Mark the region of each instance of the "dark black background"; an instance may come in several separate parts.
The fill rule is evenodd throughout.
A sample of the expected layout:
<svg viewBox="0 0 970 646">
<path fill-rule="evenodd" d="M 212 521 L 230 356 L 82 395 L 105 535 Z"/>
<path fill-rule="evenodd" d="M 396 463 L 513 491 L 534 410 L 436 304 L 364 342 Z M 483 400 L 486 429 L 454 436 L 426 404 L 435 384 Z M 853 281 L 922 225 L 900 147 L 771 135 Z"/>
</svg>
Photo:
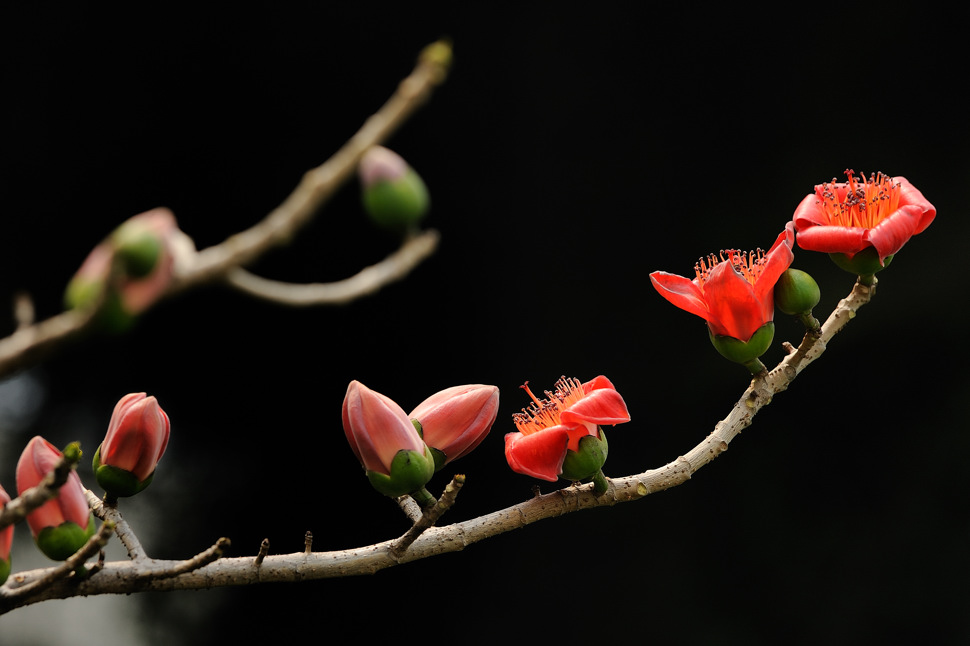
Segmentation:
<svg viewBox="0 0 970 646">
<path fill-rule="evenodd" d="M 939 210 L 937 223 L 909 243 L 880 278 L 877 298 L 723 455 L 684 485 L 632 504 L 549 520 L 448 555 L 359 578 L 225 590 L 135 595 L 116 605 L 146 643 L 207 644 L 217 636 L 288 640 L 300 635 L 382 642 L 402 635 L 474 643 L 525 633 L 556 644 L 627 639 L 689 644 L 959 642 L 967 639 L 968 444 L 963 347 L 967 114 L 965 16 L 910 3 L 720 7 L 598 3 L 575 10 L 539 3 L 506 11 L 483 3 L 440 11 L 303 1 L 251 8 L 96 7 L 85 3 L 21 12 L 3 9 L 3 117 L 0 298 L 28 290 L 42 318 L 58 313 L 64 285 L 90 249 L 125 217 L 166 205 L 201 249 L 257 222 L 382 105 L 424 46 L 443 35 L 454 39 L 455 63 L 450 79 L 388 144 L 407 158 L 428 182 L 434 203 L 427 225 L 442 232 L 441 250 L 406 280 L 347 307 L 293 311 L 214 286 L 161 303 L 124 338 L 93 338 L 71 346 L 19 378 L 43 396 L 36 414 L 0 430 L 0 479 L 9 492 L 19 450 L 36 433 L 61 446 L 74 439 L 93 452 L 118 397 L 135 390 L 155 394 L 173 421 L 171 445 L 150 490 L 123 504 L 153 557 L 182 559 L 229 535 L 235 555 L 254 554 L 265 536 L 276 554 L 302 550 L 304 531 L 313 530 L 316 550 L 336 550 L 387 540 L 408 527 L 395 505 L 369 488 L 341 434 L 339 409 L 348 381 L 358 379 L 409 409 L 438 389 L 470 381 L 497 384 L 503 392 L 499 422 L 479 449 L 431 481 L 437 491 L 456 470 L 467 473 L 467 485 L 444 523 L 471 518 L 527 499 L 534 481 L 509 471 L 501 451 L 512 413 L 528 403 L 518 384 L 548 387 L 562 374 L 588 379 L 606 373 L 625 397 L 634 421 L 612 431 L 607 475 L 629 475 L 673 460 L 707 436 L 748 384 L 745 370 L 718 357 L 700 320 L 667 304 L 648 283 L 651 270 L 690 274 L 697 257 L 727 247 L 768 247 L 812 186 L 851 169 L 907 176 Z M 384 257 L 397 243 L 362 218 L 356 186 L 348 184 L 291 246 L 268 255 L 252 268 L 267 277 L 298 282 L 339 280 Z M 795 266 L 813 273 L 823 289 L 818 314 L 825 317 L 854 282 L 822 255 L 796 250 Z M 54 601 L 32 608 L 39 634 L 73 602 Z M 780 341 L 800 338 L 798 325 L 781 317 L 767 364 L 781 358 Z M 71 620 L 93 639 L 106 616 Z"/>
</svg>

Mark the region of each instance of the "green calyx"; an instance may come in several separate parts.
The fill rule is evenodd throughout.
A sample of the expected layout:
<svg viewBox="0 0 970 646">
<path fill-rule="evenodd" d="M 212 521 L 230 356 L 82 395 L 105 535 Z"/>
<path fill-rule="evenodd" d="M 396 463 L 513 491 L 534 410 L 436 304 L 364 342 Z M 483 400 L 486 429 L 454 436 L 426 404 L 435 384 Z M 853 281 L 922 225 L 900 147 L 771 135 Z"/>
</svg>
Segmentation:
<svg viewBox="0 0 970 646">
<path fill-rule="evenodd" d="M 590 479 L 600 472 L 607 458 L 608 452 L 608 445 L 605 434 L 599 427 L 599 437 L 588 435 L 580 439 L 577 451 L 567 450 L 562 467 L 561 478 L 573 481 L 582 481 Z"/>
<path fill-rule="evenodd" d="M 41 530 L 36 538 L 36 543 L 39 549 L 52 560 L 62 561 L 67 559 L 85 545 L 95 531 L 95 524 L 93 514 L 88 518 L 87 529 L 82 529 L 78 524 L 71 521 L 67 521 L 55 527 L 47 527 Z"/>
<path fill-rule="evenodd" d="M 766 369 L 759 359 L 767 350 L 773 340 L 774 323 L 769 321 L 759 328 L 747 342 L 725 335 L 716 335 L 709 331 L 711 342 L 720 354 L 731 361 L 742 364 L 755 375 Z"/>
<path fill-rule="evenodd" d="M 100 464 L 100 445 L 92 461 L 92 467 L 97 481 L 109 498 L 130 497 L 140 492 L 149 486 L 154 476 L 154 472 L 143 481 L 138 481 L 137 477 L 131 472 L 115 466 Z"/>
<path fill-rule="evenodd" d="M 394 180 L 379 180 L 364 189 L 362 198 L 365 211 L 374 222 L 383 228 L 398 232 L 405 231 L 415 226 L 427 213 L 430 207 L 430 198 L 426 185 L 418 174 L 409 167 L 404 175 Z"/>
<path fill-rule="evenodd" d="M 11 571 L 11 559 L 4 559 L 0 558 L 0 586 L 7 580 Z"/>
<path fill-rule="evenodd" d="M 125 275 L 134 279 L 144 278 L 154 270 L 162 253 L 162 243 L 158 236 L 153 232 L 136 227 L 121 227 L 113 236 L 112 241 L 114 245 L 114 259 L 118 266 Z"/>
<path fill-rule="evenodd" d="M 850 257 L 848 255 L 840 253 L 834 253 L 828 254 L 835 264 L 844 270 L 862 277 L 871 279 L 874 274 L 889 266 L 893 258 L 893 255 L 887 256 L 881 263 L 877 252 L 874 247 L 868 247 Z"/>
<path fill-rule="evenodd" d="M 367 470 L 366 474 L 373 487 L 379 492 L 390 497 L 397 497 L 421 490 L 433 476 L 435 471 L 435 462 L 428 450 L 423 453 L 416 451 L 408 451 L 402 449 L 395 454 L 390 467 L 390 476 L 376 471 Z"/>
</svg>

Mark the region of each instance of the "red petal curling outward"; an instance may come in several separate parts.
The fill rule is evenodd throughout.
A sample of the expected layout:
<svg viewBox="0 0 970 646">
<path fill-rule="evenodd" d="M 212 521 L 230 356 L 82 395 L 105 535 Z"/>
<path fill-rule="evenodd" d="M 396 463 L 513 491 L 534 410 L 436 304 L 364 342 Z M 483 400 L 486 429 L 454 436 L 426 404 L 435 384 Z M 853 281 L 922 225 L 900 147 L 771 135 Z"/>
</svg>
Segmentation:
<svg viewBox="0 0 970 646">
<path fill-rule="evenodd" d="M 875 248 L 881 262 L 898 252 L 912 236 L 921 233 L 931 224 L 936 214 L 936 208 L 904 177 L 875 176 L 867 183 L 881 182 L 896 199 L 895 208 L 880 209 L 881 202 L 871 207 L 868 222 L 857 221 L 836 206 L 842 205 L 845 209 L 848 183 L 835 183 L 816 185 L 814 193 L 805 197 L 795 210 L 793 222 L 797 232 L 798 245 L 803 249 L 820 252 L 845 254 L 850 257 L 869 247 Z"/>
<path fill-rule="evenodd" d="M 556 426 L 528 435 L 519 432 L 509 433 L 505 436 L 505 452 L 508 463 L 514 472 L 549 481 L 556 481 L 561 472 L 569 438 L 568 429 L 563 426 Z"/>
<path fill-rule="evenodd" d="M 583 383 L 583 388 L 586 395 L 561 413 L 561 421 L 566 425 L 587 422 L 594 424 L 606 424 L 613 425 L 630 421 L 630 416 L 626 405 L 622 397 L 615 389 L 610 381 L 604 376 L 599 376 L 594 381 Z"/>
</svg>

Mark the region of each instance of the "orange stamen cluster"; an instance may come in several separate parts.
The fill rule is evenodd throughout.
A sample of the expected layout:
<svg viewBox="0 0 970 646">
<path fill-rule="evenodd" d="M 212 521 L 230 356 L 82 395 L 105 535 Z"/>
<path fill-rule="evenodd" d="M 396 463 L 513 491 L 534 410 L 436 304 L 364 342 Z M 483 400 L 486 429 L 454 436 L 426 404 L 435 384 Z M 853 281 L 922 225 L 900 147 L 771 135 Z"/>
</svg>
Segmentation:
<svg viewBox="0 0 970 646">
<path fill-rule="evenodd" d="M 721 250 L 719 255 L 710 254 L 705 258 L 701 258 L 695 265 L 696 281 L 701 288 L 709 277 L 710 273 L 716 265 L 722 262 L 730 262 L 738 273 L 750 284 L 755 284 L 764 267 L 765 252 L 761 248 L 745 253 L 738 250 Z"/>
<path fill-rule="evenodd" d="M 545 391 L 546 398 L 542 399 L 537 398 L 529 388 L 527 382 L 521 386 L 529 395 L 533 401 L 528 408 L 523 408 L 521 413 L 513 413 L 513 421 L 520 432 L 526 435 L 560 424 L 562 412 L 585 396 L 581 381 L 563 376 L 555 383 L 555 392 Z"/>
<path fill-rule="evenodd" d="M 881 172 L 870 175 L 868 180 L 863 173 L 858 181 L 854 176 L 854 171 L 848 168 L 845 172 L 848 178 L 845 183 L 837 184 L 834 177 L 831 183 L 822 184 L 822 208 L 832 225 L 869 228 L 873 227 L 898 209 L 900 194 L 900 184 Z M 839 193 L 844 190 L 844 197 L 840 199 Z"/>
</svg>

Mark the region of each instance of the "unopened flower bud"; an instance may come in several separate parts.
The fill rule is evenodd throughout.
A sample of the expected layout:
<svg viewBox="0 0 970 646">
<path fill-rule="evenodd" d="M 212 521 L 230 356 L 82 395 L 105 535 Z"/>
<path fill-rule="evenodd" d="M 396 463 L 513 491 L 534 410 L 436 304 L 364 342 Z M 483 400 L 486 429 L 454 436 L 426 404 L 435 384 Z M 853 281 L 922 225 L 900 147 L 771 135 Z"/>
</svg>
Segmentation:
<svg viewBox="0 0 970 646">
<path fill-rule="evenodd" d="M 173 213 L 166 208 L 158 208 L 134 216 L 121 225 L 105 240 L 93 249 L 68 285 L 65 295 L 65 305 L 69 308 L 82 308 L 92 306 L 104 297 L 100 321 L 107 330 L 116 332 L 126 330 L 134 321 L 135 317 L 157 301 L 168 288 L 174 275 L 175 247 L 184 244 L 184 235 L 178 230 Z"/>
<path fill-rule="evenodd" d="M 403 232 L 414 227 L 429 212 L 430 200 L 427 188 L 420 176 L 395 152 L 380 146 L 376 146 L 369 149 L 362 157 L 358 169 L 362 190 L 362 200 L 365 211 L 374 222 L 384 228 L 397 232 Z"/>
<path fill-rule="evenodd" d="M 98 483 L 110 498 L 131 496 L 145 489 L 152 481 L 156 466 L 166 449 L 170 433 L 170 420 L 158 404 L 155 397 L 146 397 L 146 393 L 132 393 L 122 398 L 115 406 L 105 438 L 95 454 L 92 466 Z"/>
<path fill-rule="evenodd" d="M 809 329 L 816 331 L 820 328 L 819 322 L 812 314 L 812 310 L 818 303 L 820 299 L 820 290 L 818 285 L 811 275 L 801 270 L 788 268 L 780 277 L 774 288 L 775 305 L 781 311 L 786 314 L 798 317 Z"/>
<path fill-rule="evenodd" d="M 499 390 L 496 386 L 475 384 L 451 387 L 437 393 L 428 398 L 412 411 L 409 417 L 418 422 L 425 443 L 431 448 L 435 462 L 435 471 L 440 470 L 444 465 L 465 455 L 475 448 L 487 435 L 497 416 L 499 400 Z"/>
<path fill-rule="evenodd" d="M 385 496 L 396 497 L 425 491 L 424 487 L 434 474 L 434 460 L 429 449 L 408 417 L 400 406 L 389 398 L 368 388 L 356 380 L 349 384 L 342 408 L 342 420 L 345 434 L 353 452 L 361 463 L 372 486 Z"/>
<path fill-rule="evenodd" d="M 53 560 L 65 560 L 81 548 L 94 533 L 95 525 L 80 479 L 76 471 L 72 471 L 65 482 L 57 491 L 57 496 L 30 512 L 26 519 L 36 543 L 42 552 Z M 22 495 L 25 491 L 40 484 L 47 474 L 54 470 L 61 456 L 61 452 L 39 435 L 30 440 L 19 459 L 16 470 L 17 492 Z"/>
</svg>

